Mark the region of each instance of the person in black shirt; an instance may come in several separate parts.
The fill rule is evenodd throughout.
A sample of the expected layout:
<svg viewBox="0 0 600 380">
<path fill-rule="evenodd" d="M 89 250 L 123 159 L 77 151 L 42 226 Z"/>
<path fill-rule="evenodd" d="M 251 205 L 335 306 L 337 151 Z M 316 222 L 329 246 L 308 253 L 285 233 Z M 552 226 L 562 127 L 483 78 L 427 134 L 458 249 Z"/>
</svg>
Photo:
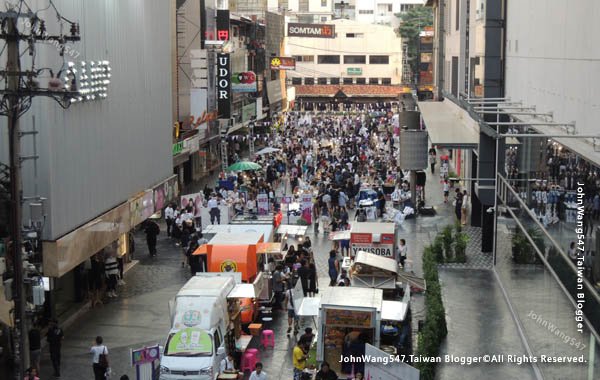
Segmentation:
<svg viewBox="0 0 600 380">
<path fill-rule="evenodd" d="M 39 369 L 40 362 L 41 352 L 41 335 L 38 322 L 34 322 L 32 329 L 28 333 L 29 344 L 30 354 L 30 363 L 31 367 L 35 368 L 39 374 L 40 367 Z"/>
<path fill-rule="evenodd" d="M 334 371 L 329 368 L 329 364 L 328 363 L 324 361 L 321 365 L 321 369 L 317 372 L 315 379 L 316 380 L 337 380 L 338 378 L 337 374 Z"/>
<path fill-rule="evenodd" d="M 46 337 L 49 345 L 49 349 L 52 363 L 54 371 L 53 377 L 60 378 L 61 349 L 62 341 L 64 339 L 64 335 L 62 329 L 58 325 L 58 321 L 54 318 L 50 323 Z"/>
<path fill-rule="evenodd" d="M 302 259 L 300 268 L 297 271 L 299 277 L 301 282 L 301 283 L 302 290 L 305 298 L 308 294 L 310 289 L 309 288 L 308 280 L 309 278 L 310 272 L 307 261 L 304 259 Z"/>
</svg>

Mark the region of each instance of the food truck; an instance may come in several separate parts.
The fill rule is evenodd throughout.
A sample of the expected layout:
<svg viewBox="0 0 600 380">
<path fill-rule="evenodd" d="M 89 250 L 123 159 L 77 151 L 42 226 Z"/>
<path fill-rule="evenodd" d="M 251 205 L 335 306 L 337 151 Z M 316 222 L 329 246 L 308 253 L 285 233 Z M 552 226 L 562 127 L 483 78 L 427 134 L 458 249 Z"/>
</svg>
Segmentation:
<svg viewBox="0 0 600 380">
<path fill-rule="evenodd" d="M 398 229 L 395 223 L 381 222 L 362 222 L 360 223 L 353 223 L 350 232 L 350 256 L 355 257 L 358 251 L 364 251 L 395 260 L 397 255 L 396 248 L 396 243 L 398 240 Z"/>
<path fill-rule="evenodd" d="M 327 361 L 333 370 L 339 374 L 344 373 L 351 373 L 352 368 L 344 368 L 340 362 L 341 356 L 360 356 L 361 347 L 368 343 L 380 347 L 380 331 L 383 296 L 382 290 L 369 288 L 337 287 L 331 287 L 326 290 L 322 296 L 319 308 L 319 314 L 317 348 L 317 361 Z"/>
</svg>

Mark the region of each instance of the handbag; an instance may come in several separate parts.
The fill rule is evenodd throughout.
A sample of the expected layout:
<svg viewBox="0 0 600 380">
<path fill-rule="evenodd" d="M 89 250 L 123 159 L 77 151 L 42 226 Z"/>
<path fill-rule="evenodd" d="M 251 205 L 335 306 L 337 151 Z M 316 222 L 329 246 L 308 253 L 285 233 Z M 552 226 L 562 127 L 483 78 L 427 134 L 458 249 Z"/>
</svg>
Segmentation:
<svg viewBox="0 0 600 380">
<path fill-rule="evenodd" d="M 107 347 L 103 346 L 103 353 L 99 355 L 99 362 L 98 364 L 103 368 L 108 368 L 109 366 L 108 355 L 106 352 L 106 348 Z"/>
</svg>

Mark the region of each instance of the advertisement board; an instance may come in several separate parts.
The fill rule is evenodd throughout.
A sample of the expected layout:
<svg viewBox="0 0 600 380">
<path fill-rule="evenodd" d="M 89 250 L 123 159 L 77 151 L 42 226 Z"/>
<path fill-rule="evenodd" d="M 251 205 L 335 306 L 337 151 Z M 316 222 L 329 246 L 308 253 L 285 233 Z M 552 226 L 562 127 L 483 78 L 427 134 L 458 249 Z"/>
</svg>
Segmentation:
<svg viewBox="0 0 600 380">
<path fill-rule="evenodd" d="M 229 37 L 230 23 L 230 14 L 228 10 L 217 9 L 216 26 L 217 31 L 216 35 L 216 39 L 220 41 L 228 41 L 230 36 Z"/>
<path fill-rule="evenodd" d="M 258 214 L 261 215 L 267 215 L 269 210 L 269 202 L 268 195 L 264 193 L 262 193 L 257 195 L 257 200 Z"/>
<path fill-rule="evenodd" d="M 392 258 L 394 258 L 394 244 L 352 244 L 351 248 L 352 248 L 351 256 L 356 256 L 358 251 L 364 251 L 375 254 L 381 256 Z"/>
<path fill-rule="evenodd" d="M 347 75 L 362 75 L 362 68 L 347 68 Z"/>
<path fill-rule="evenodd" d="M 231 90 L 234 92 L 257 92 L 257 81 L 256 74 L 250 70 L 246 72 L 234 73 L 231 79 Z"/>
<path fill-rule="evenodd" d="M 335 25 L 323 24 L 290 23 L 288 24 L 287 35 L 289 37 L 299 37 L 322 38 L 335 38 Z"/>
<path fill-rule="evenodd" d="M 270 63 L 271 70 L 295 70 L 296 68 L 296 62 L 295 58 L 289 57 L 272 57 Z"/>
<path fill-rule="evenodd" d="M 255 103 L 251 103 L 242 107 L 242 122 L 250 121 L 256 117 L 256 105 Z"/>
<path fill-rule="evenodd" d="M 229 119 L 231 116 L 231 83 L 230 60 L 230 55 L 226 53 L 221 53 L 217 55 L 217 89 L 218 111 L 218 117 L 221 119 Z"/>
<path fill-rule="evenodd" d="M 328 309 L 325 310 L 325 325 L 330 326 L 338 326 L 361 327 L 365 327 L 367 328 L 372 327 L 373 313 L 374 312 L 368 311 L 334 309 Z"/>
</svg>

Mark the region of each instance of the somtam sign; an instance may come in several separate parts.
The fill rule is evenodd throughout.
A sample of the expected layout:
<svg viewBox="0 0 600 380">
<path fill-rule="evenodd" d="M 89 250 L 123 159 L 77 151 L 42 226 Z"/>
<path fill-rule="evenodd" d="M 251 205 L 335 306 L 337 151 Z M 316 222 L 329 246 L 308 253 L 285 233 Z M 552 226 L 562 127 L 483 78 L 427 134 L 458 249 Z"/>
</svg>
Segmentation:
<svg viewBox="0 0 600 380">
<path fill-rule="evenodd" d="M 288 33 L 288 37 L 301 37 L 324 38 L 335 38 L 335 25 L 321 24 L 290 23 L 289 22 L 287 31 Z"/>
</svg>

